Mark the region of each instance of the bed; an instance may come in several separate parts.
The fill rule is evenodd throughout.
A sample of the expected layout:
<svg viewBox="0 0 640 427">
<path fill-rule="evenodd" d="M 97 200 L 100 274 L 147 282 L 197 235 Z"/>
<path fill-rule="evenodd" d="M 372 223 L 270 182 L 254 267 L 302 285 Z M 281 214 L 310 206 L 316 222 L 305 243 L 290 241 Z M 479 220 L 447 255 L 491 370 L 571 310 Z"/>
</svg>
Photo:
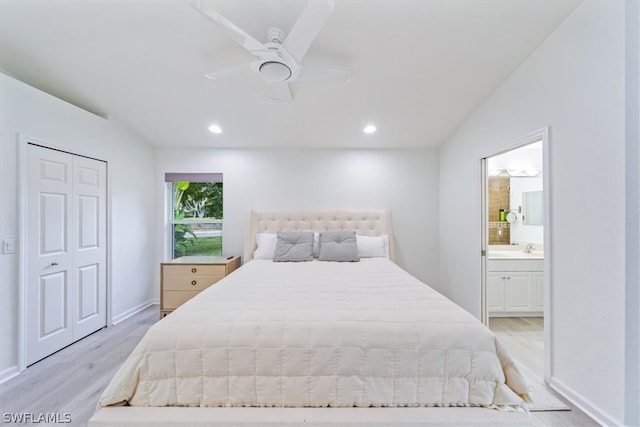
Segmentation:
<svg viewBox="0 0 640 427">
<path fill-rule="evenodd" d="M 246 232 L 244 266 L 191 300 L 152 327 L 114 377 L 99 400 L 97 412 L 90 421 L 90 426 L 129 425 L 300 425 L 374 425 L 532 425 L 523 405 L 528 389 L 516 365 L 492 333 L 474 317 L 393 263 L 395 248 L 389 211 L 333 211 L 306 213 L 276 212 L 251 212 Z M 274 262 L 282 248 L 293 240 L 283 261 L 300 256 L 295 251 L 303 247 L 304 262 Z M 357 259 L 343 259 L 342 248 L 356 240 Z"/>
</svg>

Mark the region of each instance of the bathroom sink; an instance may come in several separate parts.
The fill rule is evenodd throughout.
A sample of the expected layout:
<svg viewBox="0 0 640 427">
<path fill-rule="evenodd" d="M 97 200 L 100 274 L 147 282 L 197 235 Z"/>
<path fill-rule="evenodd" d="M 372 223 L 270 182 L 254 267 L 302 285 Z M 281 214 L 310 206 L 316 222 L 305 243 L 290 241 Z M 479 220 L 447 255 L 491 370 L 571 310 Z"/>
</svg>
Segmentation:
<svg viewBox="0 0 640 427">
<path fill-rule="evenodd" d="M 542 251 L 537 251 L 535 250 L 528 253 L 521 250 L 489 250 L 488 255 L 489 259 L 543 259 L 544 255 Z"/>
</svg>

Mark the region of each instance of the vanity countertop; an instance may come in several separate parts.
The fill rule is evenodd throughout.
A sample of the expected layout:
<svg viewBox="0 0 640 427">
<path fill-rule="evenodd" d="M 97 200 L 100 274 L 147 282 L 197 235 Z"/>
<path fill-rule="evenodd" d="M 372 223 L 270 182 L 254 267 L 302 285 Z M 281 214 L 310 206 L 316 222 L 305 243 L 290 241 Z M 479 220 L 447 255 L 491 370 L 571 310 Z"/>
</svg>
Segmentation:
<svg viewBox="0 0 640 427">
<path fill-rule="evenodd" d="M 544 259 L 544 252 L 541 245 L 535 246 L 535 249 L 525 253 L 526 245 L 490 245 L 488 249 L 488 259 L 505 260 L 540 260 Z"/>
</svg>

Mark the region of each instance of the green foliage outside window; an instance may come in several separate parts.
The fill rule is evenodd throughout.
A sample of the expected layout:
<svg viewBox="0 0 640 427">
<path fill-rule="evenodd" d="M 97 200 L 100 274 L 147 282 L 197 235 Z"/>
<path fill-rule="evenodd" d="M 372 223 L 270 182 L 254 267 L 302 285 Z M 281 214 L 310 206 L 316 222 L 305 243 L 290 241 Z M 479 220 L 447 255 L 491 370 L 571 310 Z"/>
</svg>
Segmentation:
<svg viewBox="0 0 640 427">
<path fill-rule="evenodd" d="M 223 215 L 223 191 L 222 183 L 200 182 L 173 182 L 173 212 L 174 220 L 179 221 L 186 220 L 190 223 L 174 223 L 173 227 L 174 241 L 174 257 L 190 255 L 209 255 L 213 256 L 222 254 L 222 243 L 221 230 Z"/>
</svg>

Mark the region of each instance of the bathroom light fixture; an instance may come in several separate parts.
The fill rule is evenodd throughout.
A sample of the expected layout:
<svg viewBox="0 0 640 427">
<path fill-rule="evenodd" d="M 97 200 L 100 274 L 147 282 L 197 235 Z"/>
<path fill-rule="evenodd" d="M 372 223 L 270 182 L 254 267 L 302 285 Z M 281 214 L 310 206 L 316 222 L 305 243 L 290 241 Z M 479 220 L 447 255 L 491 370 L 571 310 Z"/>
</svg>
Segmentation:
<svg viewBox="0 0 640 427">
<path fill-rule="evenodd" d="M 213 124 L 208 127 L 209 131 L 215 134 L 221 134 L 222 132 L 222 130 L 220 126 L 216 124 Z"/>
<path fill-rule="evenodd" d="M 539 169 L 520 169 L 516 170 L 507 170 L 508 175 L 511 177 L 536 177 L 540 175 L 542 171 Z"/>
<path fill-rule="evenodd" d="M 376 126 L 372 124 L 368 124 L 368 125 L 364 127 L 363 132 L 367 134 L 373 134 L 377 130 Z"/>
<path fill-rule="evenodd" d="M 536 177 L 538 176 L 543 172 L 539 169 L 528 169 L 524 170 L 520 169 L 493 169 L 488 171 L 488 175 L 492 177 Z"/>
</svg>

